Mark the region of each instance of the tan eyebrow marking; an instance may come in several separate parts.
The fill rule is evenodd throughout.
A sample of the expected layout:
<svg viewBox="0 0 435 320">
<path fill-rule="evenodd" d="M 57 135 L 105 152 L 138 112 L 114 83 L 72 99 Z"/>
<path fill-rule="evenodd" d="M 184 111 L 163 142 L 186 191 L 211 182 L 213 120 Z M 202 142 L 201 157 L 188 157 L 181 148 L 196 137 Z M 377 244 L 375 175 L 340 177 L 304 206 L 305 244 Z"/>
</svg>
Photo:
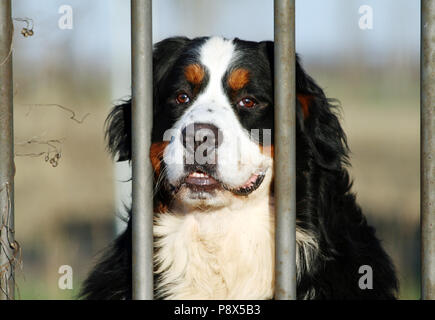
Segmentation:
<svg viewBox="0 0 435 320">
<path fill-rule="evenodd" d="M 185 78 L 191 83 L 197 85 L 201 83 L 204 78 L 205 74 L 204 70 L 202 66 L 196 63 L 189 65 L 185 67 L 184 72 Z"/>
<path fill-rule="evenodd" d="M 249 81 L 249 76 L 250 74 L 248 70 L 243 68 L 239 68 L 233 71 L 232 71 L 228 78 L 228 84 L 232 90 L 236 91 L 242 89 Z"/>
</svg>

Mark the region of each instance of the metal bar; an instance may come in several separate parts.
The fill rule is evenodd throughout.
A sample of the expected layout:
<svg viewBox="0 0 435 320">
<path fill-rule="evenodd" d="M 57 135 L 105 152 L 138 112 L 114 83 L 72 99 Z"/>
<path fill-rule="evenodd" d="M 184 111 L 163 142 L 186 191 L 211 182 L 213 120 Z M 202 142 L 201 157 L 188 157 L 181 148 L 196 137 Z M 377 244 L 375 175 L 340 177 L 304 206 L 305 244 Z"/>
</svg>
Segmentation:
<svg viewBox="0 0 435 320">
<path fill-rule="evenodd" d="M 421 3 L 421 219 L 422 271 L 422 299 L 429 300 L 435 300 L 435 190 L 434 183 L 435 169 L 434 160 L 435 156 L 434 152 L 435 116 L 434 118 L 435 100 L 435 1 L 431 0 L 422 0 Z"/>
<path fill-rule="evenodd" d="M 153 103 L 152 98 L 153 94 L 152 57 L 152 0 L 131 0 L 131 29 L 132 69 L 132 189 L 132 263 L 133 299 L 140 300 L 153 300 L 153 184 L 153 173 L 149 155 L 151 136 L 153 109 Z"/>
<path fill-rule="evenodd" d="M 15 168 L 14 164 L 13 131 L 13 92 L 12 69 L 12 47 L 13 27 L 11 15 L 11 0 L 2 0 L 0 3 L 0 300 L 14 299 L 14 266 L 16 262 L 15 258 L 17 250 L 17 245 L 14 240 L 14 174 Z"/>
<path fill-rule="evenodd" d="M 274 0 L 274 35 L 275 45 L 274 52 L 275 60 L 274 64 L 275 76 L 274 80 L 275 86 L 275 140 L 274 144 L 275 150 L 275 183 L 274 187 L 276 215 L 275 258 L 275 298 L 282 300 L 296 300 L 296 230 L 295 226 L 296 220 L 296 151 L 295 108 L 296 104 L 295 83 L 295 0 Z"/>
</svg>

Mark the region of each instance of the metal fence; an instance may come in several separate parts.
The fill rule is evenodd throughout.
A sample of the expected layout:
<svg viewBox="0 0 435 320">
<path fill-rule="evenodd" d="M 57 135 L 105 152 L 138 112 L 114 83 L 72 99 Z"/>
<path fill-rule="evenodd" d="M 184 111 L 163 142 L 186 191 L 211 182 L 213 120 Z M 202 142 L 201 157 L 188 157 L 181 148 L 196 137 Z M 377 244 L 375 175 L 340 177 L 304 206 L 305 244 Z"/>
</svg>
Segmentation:
<svg viewBox="0 0 435 320">
<path fill-rule="evenodd" d="M 296 210 L 296 197 L 295 170 L 296 161 L 295 146 L 296 139 L 295 130 L 295 36 L 294 32 L 295 22 L 295 0 L 275 0 L 275 83 L 280 83 L 275 90 L 275 139 L 280 142 L 275 146 L 275 170 L 281 174 L 275 175 L 276 231 L 276 299 L 296 299 L 296 266 L 295 262 L 296 242 L 295 214 Z M 133 122 L 132 135 L 133 155 L 132 159 L 133 169 L 133 241 L 133 299 L 153 299 L 152 259 L 153 242 L 152 235 L 152 171 L 148 156 L 149 146 L 151 140 L 152 90 L 151 66 L 152 58 L 152 0 L 132 0 L 132 59 L 133 107 L 132 116 Z M 148 70 L 150 75 L 145 74 Z"/>
<path fill-rule="evenodd" d="M 152 117 L 153 113 L 152 88 L 153 79 L 152 72 L 152 0 L 131 0 L 131 10 L 132 60 L 132 178 L 132 253 L 133 259 L 132 263 L 133 299 L 153 299 L 153 294 L 153 184 L 153 172 L 149 156 L 151 141 Z"/>
<path fill-rule="evenodd" d="M 275 175 L 276 214 L 276 299 L 296 299 L 295 230 L 296 205 L 295 198 L 295 100 L 295 0 L 275 0 L 275 84 L 275 146 L 275 170 L 281 174 Z M 132 83 L 133 87 L 132 120 L 132 132 L 133 200 L 132 210 L 133 228 L 133 299 L 153 299 L 153 233 L 152 169 L 149 159 L 149 149 L 151 142 L 152 114 L 152 0 L 131 0 L 132 34 Z M 433 158 L 435 91 L 435 0 L 421 0 L 422 15 L 421 28 L 422 41 L 421 52 L 421 218 L 422 240 L 422 299 L 435 299 L 435 256 L 434 163 Z M 0 276 L 0 299 L 12 299 L 14 295 L 14 257 L 18 248 L 14 238 L 13 193 L 14 189 L 13 130 L 12 35 L 11 0 L 1 0 L 0 5 L 0 216 Z"/>
<path fill-rule="evenodd" d="M 422 0 L 421 3 L 421 109 L 421 227 L 422 241 L 421 246 L 422 268 L 421 272 L 422 282 L 422 299 L 435 300 L 435 188 L 434 184 L 435 168 L 434 159 L 435 109 L 435 1 L 431 0 Z"/>
<path fill-rule="evenodd" d="M 275 182 L 274 189 L 276 222 L 275 251 L 275 299 L 296 299 L 296 188 L 296 140 L 295 105 L 296 101 L 295 84 L 296 79 L 295 68 L 295 0 L 274 0 L 274 10 L 275 66 L 275 77 L 274 82 L 279 85 L 275 85 L 275 133 L 275 145 L 274 165 L 276 174 L 274 176 Z"/>
<path fill-rule="evenodd" d="M 2 0 L 0 3 L 0 290 L 0 300 L 12 299 L 14 296 L 14 278 L 15 250 L 17 245 L 14 241 L 14 173 L 15 169 L 14 165 L 13 122 L 13 93 L 12 70 L 12 45 L 13 29 L 11 13 L 11 0 Z"/>
</svg>

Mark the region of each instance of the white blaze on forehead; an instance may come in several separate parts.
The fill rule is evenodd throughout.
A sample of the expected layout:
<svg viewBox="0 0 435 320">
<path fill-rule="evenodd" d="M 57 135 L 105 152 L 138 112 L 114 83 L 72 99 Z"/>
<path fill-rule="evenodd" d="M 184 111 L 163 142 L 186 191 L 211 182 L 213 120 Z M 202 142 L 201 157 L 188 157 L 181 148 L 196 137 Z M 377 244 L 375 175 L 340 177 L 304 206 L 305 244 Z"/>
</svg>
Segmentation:
<svg viewBox="0 0 435 320">
<path fill-rule="evenodd" d="M 200 50 L 200 60 L 203 65 L 208 69 L 209 78 L 209 82 L 206 91 L 215 90 L 223 92 L 222 79 L 229 67 L 229 66 L 235 55 L 235 47 L 232 40 L 228 40 L 218 37 L 212 37 L 204 43 Z"/>
</svg>

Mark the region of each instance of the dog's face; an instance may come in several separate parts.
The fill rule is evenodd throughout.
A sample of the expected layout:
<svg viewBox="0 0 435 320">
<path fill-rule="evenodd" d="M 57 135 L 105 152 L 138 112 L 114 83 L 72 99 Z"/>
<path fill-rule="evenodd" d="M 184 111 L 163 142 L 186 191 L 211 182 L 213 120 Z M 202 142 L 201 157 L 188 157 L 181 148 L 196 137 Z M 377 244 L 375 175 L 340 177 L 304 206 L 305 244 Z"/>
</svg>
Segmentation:
<svg viewBox="0 0 435 320">
<path fill-rule="evenodd" d="M 193 39 L 181 38 L 169 38 L 155 45 L 153 58 L 154 74 L 154 115 L 150 155 L 155 174 L 155 186 L 157 197 L 165 198 L 164 206 L 176 205 L 189 211 L 193 209 L 210 210 L 221 207 L 242 206 L 244 202 L 267 197 L 273 180 L 273 132 L 274 128 L 273 41 L 253 42 L 236 39 L 229 40 L 218 37 Z M 297 61 L 296 69 L 297 83 L 297 145 L 298 151 L 297 172 L 304 172 L 310 164 L 309 157 L 313 157 L 319 165 L 330 168 L 339 167 L 341 142 L 341 130 L 337 121 L 332 116 L 322 90 L 305 73 Z M 131 160 L 131 111 L 130 102 L 114 108 L 108 119 L 109 148 L 121 160 Z M 297 179 L 298 189 L 304 191 L 304 175 L 299 175 Z M 332 136 L 328 129 L 334 126 L 340 134 Z"/>
<path fill-rule="evenodd" d="M 171 61 L 167 61 L 163 75 L 155 80 L 157 85 L 153 138 L 153 163 L 160 165 L 160 178 L 165 180 L 162 184 L 171 192 L 173 197 L 183 204 L 192 207 L 208 209 L 215 207 L 224 206 L 266 189 L 262 185 L 270 184 L 272 173 L 272 159 L 271 152 L 273 116 L 273 102 L 272 71 L 265 44 L 218 38 L 206 38 L 179 44 L 183 48 L 172 52 Z M 162 43 L 156 50 L 165 50 Z"/>
</svg>

